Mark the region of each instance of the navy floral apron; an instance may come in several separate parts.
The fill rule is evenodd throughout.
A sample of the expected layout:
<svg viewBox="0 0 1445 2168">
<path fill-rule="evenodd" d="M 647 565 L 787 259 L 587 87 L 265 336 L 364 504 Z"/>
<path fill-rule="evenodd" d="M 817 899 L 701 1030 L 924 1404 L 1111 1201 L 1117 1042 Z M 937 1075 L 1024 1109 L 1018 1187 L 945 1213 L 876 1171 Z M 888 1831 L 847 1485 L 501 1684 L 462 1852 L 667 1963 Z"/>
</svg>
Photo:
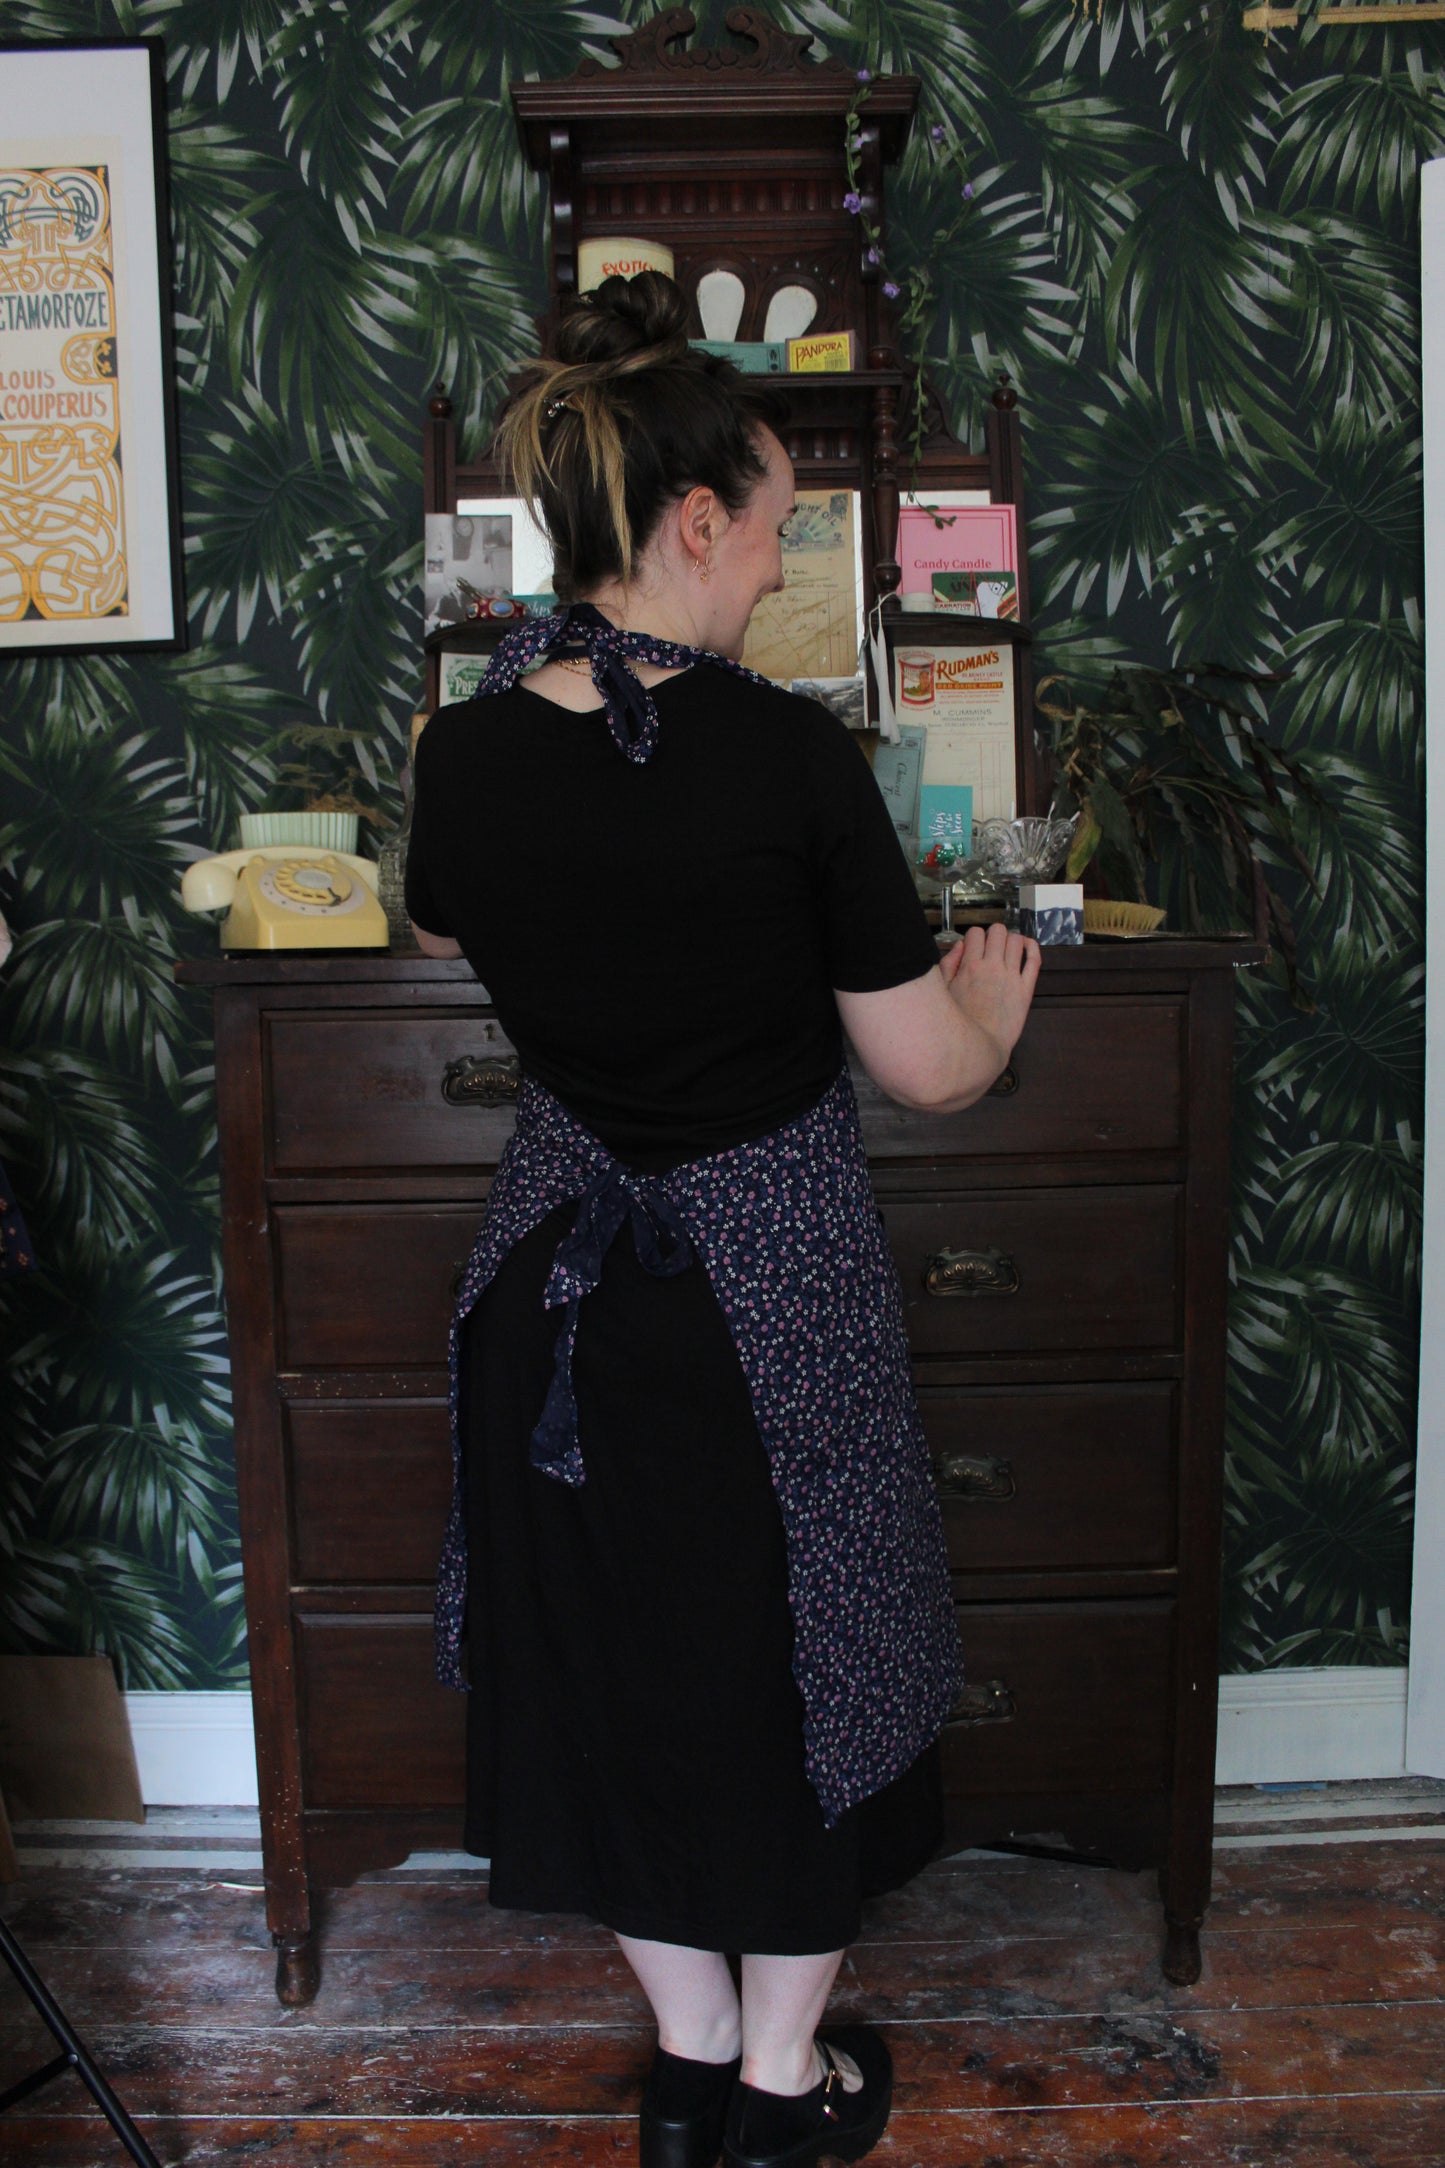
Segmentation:
<svg viewBox="0 0 1445 2168">
<path fill-rule="evenodd" d="M 438 1584 L 438 1675 L 461 1686 L 467 1552 L 458 1399 L 461 1326 L 513 1246 L 556 1207 L 577 1199 L 576 1224 L 558 1247 L 543 1300 L 560 1311 L 555 1370 L 531 1445 L 539 1472 L 572 1486 L 587 1480 L 569 1380 L 580 1306 L 599 1279 L 609 1241 L 630 1217 L 640 1262 L 658 1274 L 701 1266 L 708 1273 L 740 1358 L 784 1523 L 796 1678 L 804 1704 L 805 1765 L 827 1823 L 898 1776 L 937 1735 L 963 1684 L 941 1518 L 912 1384 L 898 1277 L 874 1203 L 852 1085 L 845 1071 L 813 1109 L 762 1138 L 652 1176 L 628 1170 L 540 1084 L 524 1081 L 515 1132 L 505 1148 L 461 1287 L 451 1330 L 454 1491 Z"/>
<path fill-rule="evenodd" d="M 874 1199 L 852 1084 L 845 1069 L 813 1108 L 763 1137 L 655 1175 L 628 1169 L 544 1086 L 524 1078 L 514 1132 L 503 1152 L 454 1312 L 450 1340 L 454 1488 L 437 1585 L 437 1670 L 444 1684 L 463 1687 L 467 1554 L 459 1398 L 462 1325 L 512 1248 L 553 1210 L 575 1200 L 576 1220 L 557 1248 L 543 1300 L 560 1313 L 553 1377 L 531 1441 L 531 1460 L 539 1473 L 573 1487 L 587 1480 L 570 1374 L 582 1303 L 599 1281 L 609 1243 L 629 1219 L 639 1262 L 656 1274 L 705 1269 L 730 1330 L 770 1468 L 785 1532 L 796 1679 L 804 1706 L 805 1767 L 828 1825 L 904 1771 L 938 1734 L 963 1683 L 940 1509 L 913 1387 L 898 1277 Z M 634 760 L 651 755 L 656 713 L 624 656 L 667 664 L 726 660 L 616 629 L 585 605 L 557 616 L 575 619 L 619 749 Z M 558 643 L 559 627 L 543 620 L 501 644 L 481 693 L 502 690 Z"/>
</svg>

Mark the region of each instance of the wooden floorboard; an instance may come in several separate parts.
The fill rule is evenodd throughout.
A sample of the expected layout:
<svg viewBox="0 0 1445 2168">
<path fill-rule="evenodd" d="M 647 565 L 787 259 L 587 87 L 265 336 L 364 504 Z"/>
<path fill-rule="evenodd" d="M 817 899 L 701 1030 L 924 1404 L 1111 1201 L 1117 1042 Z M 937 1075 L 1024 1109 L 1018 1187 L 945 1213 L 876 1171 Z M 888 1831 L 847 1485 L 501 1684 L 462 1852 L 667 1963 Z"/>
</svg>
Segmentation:
<svg viewBox="0 0 1445 2168">
<path fill-rule="evenodd" d="M 1360 2091 L 1432 2094 L 1445 2085 L 1439 2008 L 1432 2005 L 1254 2013 L 1217 2012 L 1184 2025 L 1160 2016 L 959 2020 L 883 2027 L 895 2054 L 898 2104 L 920 2112 L 1052 2107 L 1098 2107 L 1266 2096 L 1299 2099 L 1354 2095 Z M 280 2100 L 316 2115 L 587 2116 L 623 2113 L 635 2102 L 652 2050 L 651 2028 L 478 2028 L 446 2025 L 298 2030 L 267 2037 L 204 2028 L 91 2027 L 89 2041 L 134 2113 L 166 2116 L 180 2111 L 239 2118 L 272 2113 Z M 15 2026 L 0 2034 L 0 2086 L 45 2058 L 39 2031 Z"/>
<path fill-rule="evenodd" d="M 1198 1985 L 1172 1988 L 1160 1976 L 1158 1894 L 1152 1878 L 1008 1858 L 945 1861 L 874 1906 L 838 1980 L 830 2015 L 879 2023 L 896 2056 L 896 2112 L 876 2161 L 936 2168 L 1445 2168 L 1445 1845 L 1406 1841 L 1229 1854 L 1220 1866 Z M 635 2105 L 654 2039 L 641 1993 L 607 1933 L 583 1920 L 494 1911 L 479 1876 L 377 1877 L 327 1895 L 321 1996 L 302 2011 L 279 2008 L 260 1892 L 244 1875 L 146 1871 L 139 1853 L 135 1872 L 45 1866 L 5 1893 L 0 1908 L 103 2062 L 164 2163 L 277 2163 L 289 2168 L 459 2168 L 465 2163 L 630 2167 L 636 2156 Z M 0 2122 L 5 2168 L 97 2168 L 122 2156 L 72 2076 Z M 0 1980 L 0 2087 L 47 2057 L 50 2048 L 17 1987 Z"/>
<path fill-rule="evenodd" d="M 1445 2106 L 1436 2098 L 1357 2096 L 1320 2103 L 1263 2100 L 1164 2109 L 1032 2110 L 1002 2115 L 983 2111 L 954 2114 L 899 2112 L 870 2158 L 882 2168 L 1084 2168 L 1436 2168 L 1445 2157 Z M 492 2122 L 474 2119 L 326 2119 L 301 2115 L 271 2120 L 177 2121 L 146 2132 L 165 2168 L 277 2162 L 314 2168 L 549 2168 L 628 2168 L 636 2161 L 636 2123 L 632 2118 Z M 7 2130 L 7 2163 L 24 2161 L 26 2168 L 99 2168 L 98 2132 L 66 2118 L 14 2119 Z"/>
</svg>

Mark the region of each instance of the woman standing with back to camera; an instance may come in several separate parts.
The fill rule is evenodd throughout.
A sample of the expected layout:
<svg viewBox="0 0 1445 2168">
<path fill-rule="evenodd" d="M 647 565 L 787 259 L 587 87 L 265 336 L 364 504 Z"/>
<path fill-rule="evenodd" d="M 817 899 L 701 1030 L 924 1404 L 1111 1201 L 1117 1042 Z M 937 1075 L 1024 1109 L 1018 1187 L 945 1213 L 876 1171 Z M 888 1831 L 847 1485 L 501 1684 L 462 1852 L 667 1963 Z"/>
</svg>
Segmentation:
<svg viewBox="0 0 1445 2168">
<path fill-rule="evenodd" d="M 642 2168 L 770 2168 L 866 2154 L 886 2125 L 893 2079 L 887 2046 L 869 2027 L 817 2029 L 863 1897 L 901 1886 L 935 1854 L 944 1835 L 937 1737 L 961 1683 L 942 1530 L 910 1377 L 898 1283 L 869 1186 L 841 1030 L 879 1086 L 906 1105 L 959 1111 L 988 1090 L 1022 1030 L 1038 970 L 1037 948 L 1000 928 L 972 932 L 940 962 L 882 800 L 856 742 L 825 709 L 756 678 L 738 662 L 752 608 L 782 585 L 780 538 L 794 504 L 776 391 L 687 346 L 685 300 L 669 279 L 610 279 L 574 308 L 502 417 L 500 451 L 552 541 L 561 611 L 504 641 L 479 698 L 441 711 L 419 741 L 407 904 L 427 953 L 465 956 L 489 991 L 524 1072 L 518 1116 L 462 1288 L 456 1327 L 459 1482 L 437 1604 L 442 1676 L 469 1684 L 467 1845 L 490 1858 L 493 1904 L 590 1915 L 613 1930 L 658 2019 L 659 2045 L 640 2108 Z M 568 914 L 556 910 L 561 870 L 575 875 Z"/>
</svg>

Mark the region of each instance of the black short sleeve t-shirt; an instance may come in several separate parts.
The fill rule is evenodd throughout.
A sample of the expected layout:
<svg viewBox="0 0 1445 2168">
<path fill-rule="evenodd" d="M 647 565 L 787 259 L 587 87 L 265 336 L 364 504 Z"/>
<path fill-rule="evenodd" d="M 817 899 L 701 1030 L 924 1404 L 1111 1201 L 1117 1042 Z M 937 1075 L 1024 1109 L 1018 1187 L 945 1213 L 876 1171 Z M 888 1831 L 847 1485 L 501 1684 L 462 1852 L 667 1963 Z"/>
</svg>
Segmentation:
<svg viewBox="0 0 1445 2168">
<path fill-rule="evenodd" d="M 547 1087 L 620 1159 L 651 1171 L 758 1137 L 812 1106 L 838 1074 L 844 1048 L 833 990 L 870 991 L 908 982 L 933 969 L 937 954 L 908 867 L 862 750 L 846 728 L 818 704 L 701 663 L 653 688 L 661 728 L 651 761 L 633 765 L 615 748 L 601 711 L 574 713 L 525 687 L 441 709 L 424 730 L 417 749 L 406 905 L 418 926 L 454 938 L 491 996 L 526 1071 Z"/>
</svg>

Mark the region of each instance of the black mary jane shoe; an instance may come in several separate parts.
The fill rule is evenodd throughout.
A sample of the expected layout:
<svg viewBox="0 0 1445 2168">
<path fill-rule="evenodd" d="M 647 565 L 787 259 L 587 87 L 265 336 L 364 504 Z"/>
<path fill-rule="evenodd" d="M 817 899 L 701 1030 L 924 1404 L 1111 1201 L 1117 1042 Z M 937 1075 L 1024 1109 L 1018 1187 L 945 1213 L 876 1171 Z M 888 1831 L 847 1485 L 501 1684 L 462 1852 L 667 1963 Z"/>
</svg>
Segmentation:
<svg viewBox="0 0 1445 2168">
<path fill-rule="evenodd" d="M 707 2063 L 677 2056 L 659 2047 L 645 2086 L 639 2116 L 639 2168 L 713 2168 L 721 2152 L 727 2105 L 742 2066 L 740 2057 L 724 2064 Z"/>
<path fill-rule="evenodd" d="M 888 2121 L 892 2094 L 892 2059 L 886 2044 L 872 2028 L 833 2027 L 816 2041 L 825 2062 L 825 2076 L 813 2089 L 798 2096 L 777 2095 L 739 2082 L 730 2100 L 724 2139 L 724 2168 L 812 2168 L 825 2157 L 853 2163 L 868 2153 L 879 2140 Z M 851 2056 L 863 2078 L 861 2088 L 848 2092 L 832 2049 Z"/>
</svg>

